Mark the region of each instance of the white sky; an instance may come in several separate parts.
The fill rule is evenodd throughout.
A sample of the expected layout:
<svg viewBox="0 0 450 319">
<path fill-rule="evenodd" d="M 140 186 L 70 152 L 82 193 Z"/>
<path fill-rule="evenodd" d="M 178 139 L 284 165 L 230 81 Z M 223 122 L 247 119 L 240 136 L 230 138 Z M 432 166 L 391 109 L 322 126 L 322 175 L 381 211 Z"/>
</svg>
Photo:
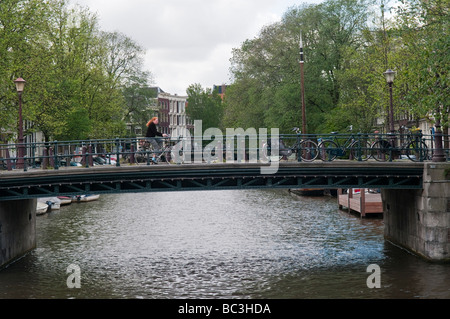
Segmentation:
<svg viewBox="0 0 450 319">
<path fill-rule="evenodd" d="M 160 0 L 72 0 L 72 3 L 77 3 L 98 15 L 100 27 L 103 31 L 119 31 L 146 48 L 145 65 L 144 69 L 152 73 L 154 85 L 171 94 L 185 95 L 188 86 L 197 82 L 204 88 L 211 88 L 215 85 L 229 84 L 229 71 L 232 48 L 239 48 L 244 41 L 256 37 L 264 26 L 279 21 L 288 8 L 306 3 L 320 3 L 324 0 Z"/>
</svg>

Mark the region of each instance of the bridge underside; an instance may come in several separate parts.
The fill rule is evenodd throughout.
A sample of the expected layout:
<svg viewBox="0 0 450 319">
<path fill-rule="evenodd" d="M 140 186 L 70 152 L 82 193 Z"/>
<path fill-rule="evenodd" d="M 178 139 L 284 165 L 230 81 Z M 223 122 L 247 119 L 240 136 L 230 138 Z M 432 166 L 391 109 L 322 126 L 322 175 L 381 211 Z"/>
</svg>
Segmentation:
<svg viewBox="0 0 450 319">
<path fill-rule="evenodd" d="M 344 161 L 340 163 L 334 162 L 312 163 L 280 162 L 277 172 L 273 174 L 261 174 L 261 164 L 254 163 L 238 164 L 206 164 L 160 165 L 141 165 L 114 167 L 108 166 L 100 166 L 88 168 L 67 168 L 56 170 L 32 170 L 25 172 L 14 171 L 0 174 L 0 200 L 12 200 L 30 198 L 85 194 L 98 194 L 136 192 L 184 191 L 203 190 L 297 188 L 377 188 L 400 189 L 422 189 L 423 163 L 399 163 L 353 162 Z"/>
</svg>

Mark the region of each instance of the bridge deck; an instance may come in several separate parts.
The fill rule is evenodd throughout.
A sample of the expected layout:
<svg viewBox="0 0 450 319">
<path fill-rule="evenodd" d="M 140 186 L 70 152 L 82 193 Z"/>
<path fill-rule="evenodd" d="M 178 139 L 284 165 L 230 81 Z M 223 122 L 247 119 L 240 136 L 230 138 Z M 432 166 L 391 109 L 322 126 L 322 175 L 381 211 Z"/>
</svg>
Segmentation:
<svg viewBox="0 0 450 319">
<path fill-rule="evenodd" d="M 382 188 L 421 189 L 424 163 L 406 162 L 382 162 L 370 161 L 362 162 L 341 160 L 330 162 L 279 162 L 279 166 L 274 174 L 261 174 L 261 168 L 270 164 L 252 163 L 190 164 L 172 165 L 123 165 L 119 167 L 114 166 L 74 167 L 44 170 L 44 169 L 5 171 L 0 172 L 0 200 L 5 200 L 62 195 L 70 195 L 90 193 L 111 193 L 198 190 L 276 188 Z"/>
</svg>

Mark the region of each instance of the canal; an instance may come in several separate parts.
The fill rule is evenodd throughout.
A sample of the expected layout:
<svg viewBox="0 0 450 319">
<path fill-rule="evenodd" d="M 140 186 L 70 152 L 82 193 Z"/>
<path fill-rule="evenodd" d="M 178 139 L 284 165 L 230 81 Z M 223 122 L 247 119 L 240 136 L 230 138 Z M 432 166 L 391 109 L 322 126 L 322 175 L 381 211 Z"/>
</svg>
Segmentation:
<svg viewBox="0 0 450 319">
<path fill-rule="evenodd" d="M 238 190 L 223 191 L 174 192 L 102 195 L 99 200 L 86 203 L 73 203 L 58 210 L 37 217 L 37 248 L 33 251 L 0 272 L 0 298 L 96 298 L 176 299 L 181 298 L 242 298 L 277 299 L 344 298 L 373 299 L 383 298 L 430 299 L 450 298 L 450 265 L 429 263 L 385 241 L 383 237 L 383 219 L 369 218 L 363 219 L 339 210 L 334 197 L 300 197 L 283 190 Z M 380 267 L 380 288 L 369 288 L 367 282 L 369 276 L 368 267 L 374 264 Z M 68 283 L 80 283 L 80 288 L 69 288 Z M 73 272 L 73 266 L 78 267 L 78 272 Z"/>
</svg>

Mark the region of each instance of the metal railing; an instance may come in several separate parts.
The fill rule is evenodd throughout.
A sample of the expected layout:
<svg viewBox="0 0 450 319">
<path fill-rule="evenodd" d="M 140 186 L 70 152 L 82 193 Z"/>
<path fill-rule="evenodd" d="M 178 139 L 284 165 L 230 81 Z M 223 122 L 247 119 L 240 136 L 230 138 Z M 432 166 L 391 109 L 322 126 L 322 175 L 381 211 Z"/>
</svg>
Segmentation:
<svg viewBox="0 0 450 319">
<path fill-rule="evenodd" d="M 361 161 L 373 160 L 378 161 L 417 161 L 421 162 L 432 160 L 435 149 L 434 135 L 424 134 L 420 132 L 404 134 L 368 134 L 357 133 L 341 134 L 337 133 L 323 134 L 284 134 L 272 140 L 270 135 L 264 137 L 258 136 L 224 136 L 212 146 L 210 140 L 205 141 L 197 140 L 193 137 L 189 138 L 175 139 L 165 138 L 166 143 L 178 144 L 169 150 L 167 162 L 180 164 L 204 162 L 208 163 L 217 162 L 244 162 L 251 161 L 266 162 L 275 160 L 286 161 L 332 161 L 338 159 Z M 156 151 L 143 147 L 144 137 L 126 138 L 46 142 L 15 144 L 0 144 L 0 170 L 22 169 L 26 171 L 30 169 L 58 169 L 62 167 L 90 167 L 98 165 L 150 165 L 149 157 Z M 449 135 L 443 135 L 443 151 L 446 161 L 450 161 Z M 24 158 L 18 157 L 20 147 L 24 149 Z M 277 141 L 277 145 L 271 145 L 270 141 Z"/>
</svg>

